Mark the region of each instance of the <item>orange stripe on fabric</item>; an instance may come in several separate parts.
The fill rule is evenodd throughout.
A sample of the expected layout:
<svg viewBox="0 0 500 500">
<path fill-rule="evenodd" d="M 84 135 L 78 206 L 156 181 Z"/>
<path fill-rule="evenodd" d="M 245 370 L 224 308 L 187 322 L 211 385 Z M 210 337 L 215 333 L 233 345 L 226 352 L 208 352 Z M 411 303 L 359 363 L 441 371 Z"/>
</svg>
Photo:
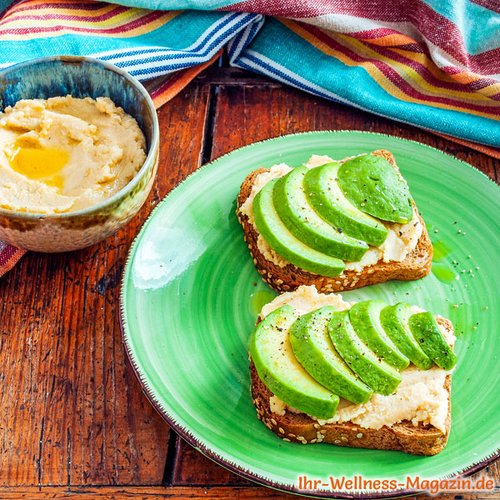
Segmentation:
<svg viewBox="0 0 500 500">
<path fill-rule="evenodd" d="M 49 12 L 45 12 L 38 10 L 34 11 L 33 14 L 26 12 L 13 16 L 9 16 L 0 22 L 0 26 L 6 29 L 18 25 L 25 26 L 31 24 L 38 26 L 42 24 L 62 23 L 67 24 L 72 23 L 77 24 L 88 23 L 94 26 L 98 24 L 103 24 L 121 17 L 126 18 L 130 18 L 135 14 L 136 16 L 145 14 L 138 9 L 129 9 L 125 12 L 121 11 L 105 19 L 99 19 L 117 9 L 117 5 L 113 7 L 97 13 L 93 11 L 90 15 L 88 12 L 77 12 L 68 10 L 56 9 L 60 12 L 56 12 L 51 8 Z"/>
<path fill-rule="evenodd" d="M 458 83 L 465 84 L 473 83 L 479 81 L 484 80 L 483 76 L 472 73 L 460 72 L 461 73 L 450 74 L 449 77 Z M 479 92 L 483 94 L 488 96 L 492 96 L 500 94 L 500 83 L 495 82 L 477 90 Z"/>
<path fill-rule="evenodd" d="M 22 19 L 27 16 L 46 16 L 48 12 L 50 16 L 61 15 L 68 15 L 91 18 L 92 17 L 98 17 L 116 8 L 118 6 L 114 4 L 107 4 L 102 7 L 93 10 L 81 9 L 63 4 L 59 7 L 52 6 L 48 7 L 43 4 L 40 5 L 44 8 L 40 8 L 36 5 L 33 5 L 34 2 L 28 2 L 28 8 L 22 10 L 15 7 L 7 11 L 7 13 L 2 16 L 2 24 L 5 24 Z M 24 6 L 27 4 L 19 4 L 19 6 Z"/>
<path fill-rule="evenodd" d="M 71 12 L 65 11 L 60 13 L 59 16 L 65 15 L 72 18 L 62 19 L 56 16 L 54 12 L 46 13 L 40 13 L 39 11 L 29 19 L 24 15 L 0 23 L 1 29 L 15 29 L 16 26 L 23 27 L 36 27 L 51 26 L 63 24 L 68 27 L 83 27 L 87 26 L 93 30 L 101 26 L 105 28 L 112 28 L 139 18 L 145 15 L 145 11 L 138 9 L 128 9 L 117 13 L 105 19 L 99 19 L 113 10 L 109 8 L 106 12 L 102 12 L 98 15 L 94 16 L 92 21 L 89 21 L 87 15 L 76 16 L 72 10 Z"/>
<path fill-rule="evenodd" d="M 418 71 L 407 64 L 393 59 L 388 56 L 379 53 L 370 48 L 366 42 L 361 42 L 353 38 L 346 35 L 336 33 L 333 35 L 329 33 L 328 35 L 335 39 L 340 43 L 366 59 L 377 59 L 384 62 L 396 70 L 401 77 L 416 90 L 422 93 L 430 96 L 447 98 L 451 99 L 455 98 L 460 100 L 454 105 L 461 109 L 461 101 L 470 102 L 468 103 L 489 107 L 493 107 L 498 110 L 498 102 L 490 99 L 486 96 L 465 90 L 461 91 L 452 89 L 439 87 L 427 81 Z M 426 69 L 435 64 L 428 57 L 425 64 Z M 432 103 L 438 106 L 447 106 L 454 107 L 453 105 L 441 103 Z M 478 114 L 482 112 L 465 108 L 470 113 Z M 443 73 L 436 78 L 446 83 L 442 77 Z M 483 113 L 488 114 L 486 110 Z"/>
<path fill-rule="evenodd" d="M 356 36 L 356 33 L 353 33 L 353 37 L 360 40 L 365 40 L 372 44 L 381 46 L 390 47 L 401 45 L 413 44 L 416 41 L 405 35 L 396 33 L 376 38 L 365 38 L 361 36 Z"/>
<path fill-rule="evenodd" d="M 380 86 L 390 94 L 401 100 L 413 103 L 431 105 L 438 108 L 447 109 L 463 112 L 465 111 L 469 113 L 490 118 L 495 116 L 494 114 L 472 111 L 458 104 L 455 106 L 432 102 L 410 96 L 389 80 L 382 71 L 369 61 L 364 61 L 360 63 L 351 59 L 346 53 L 333 48 L 320 40 L 316 36 L 293 21 L 282 19 L 279 20 L 294 32 L 325 53 L 335 57 L 345 64 L 352 67 L 356 66 L 363 67 Z M 328 36 L 332 37 L 331 32 Z M 341 41 L 336 40 L 339 44 Z"/>
<path fill-rule="evenodd" d="M 156 108 L 157 109 L 174 97 L 178 93 L 203 70 L 217 60 L 223 52 L 222 48 L 208 61 L 204 63 L 176 73 L 158 87 L 150 92 Z"/>
<path fill-rule="evenodd" d="M 457 83 L 466 85 L 483 79 L 483 77 L 474 73 L 464 72 L 453 74 L 449 74 L 442 71 L 438 68 L 426 54 L 422 53 L 418 53 L 400 48 L 391 48 L 391 50 L 398 54 L 424 66 L 431 72 L 433 76 L 445 82 L 452 83 Z M 476 92 L 489 97 L 500 93 L 500 83 L 497 83 L 474 90 Z"/>
<path fill-rule="evenodd" d="M 381 76 L 382 80 L 377 80 L 382 86 L 395 95 L 404 96 L 408 100 L 430 104 L 427 100 L 410 96 L 394 83 L 387 79 L 386 75 L 376 66 L 370 63 L 370 58 L 382 61 L 389 65 L 395 71 L 399 69 L 398 74 L 408 84 L 421 93 L 431 96 L 450 99 L 454 95 L 458 95 L 460 100 L 472 104 L 498 109 L 498 102 L 492 100 L 480 93 L 454 90 L 435 86 L 425 80 L 416 70 L 405 64 L 382 55 L 371 49 L 364 43 L 345 35 L 322 31 L 325 35 L 345 47 L 358 54 L 367 60 L 361 63 L 353 60 L 343 52 L 339 52 L 316 38 L 314 34 L 307 32 L 310 36 L 309 41 L 325 52 L 335 52 L 336 55 L 342 53 L 346 59 L 348 65 L 363 66 L 374 78 L 376 73 Z M 470 110 L 457 101 L 455 105 L 431 102 L 437 107 L 462 110 L 475 114 L 486 116 L 491 114 L 487 111 Z M 434 71 L 433 75 L 445 83 L 449 82 L 447 75 L 439 70 L 430 59 L 426 58 L 425 64 L 427 69 L 433 67 Z"/>
<path fill-rule="evenodd" d="M 482 78 L 481 77 L 481 76 L 473 73 L 463 72 L 460 73 L 456 73 L 448 76 L 454 80 L 459 82 L 460 83 L 467 84 L 472 83 Z M 494 85 L 489 87 L 493 89 L 497 94 L 500 90 L 500 88 L 495 88 L 496 86 Z M 481 89 L 484 90 L 486 89 Z"/>
</svg>

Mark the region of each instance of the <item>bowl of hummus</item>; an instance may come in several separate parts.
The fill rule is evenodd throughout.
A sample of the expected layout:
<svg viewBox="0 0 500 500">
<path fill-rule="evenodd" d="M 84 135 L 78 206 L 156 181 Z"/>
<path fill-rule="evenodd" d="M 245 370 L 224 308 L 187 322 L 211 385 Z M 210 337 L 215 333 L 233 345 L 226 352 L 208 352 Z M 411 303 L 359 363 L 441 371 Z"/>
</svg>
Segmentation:
<svg viewBox="0 0 500 500">
<path fill-rule="evenodd" d="M 113 234 L 136 214 L 145 201 L 152 187 L 158 164 L 159 132 L 157 116 L 149 94 L 136 79 L 113 65 L 90 58 L 61 56 L 34 60 L 10 67 L 0 72 L 0 239 L 21 248 L 44 252 L 63 252 L 87 247 Z"/>
</svg>

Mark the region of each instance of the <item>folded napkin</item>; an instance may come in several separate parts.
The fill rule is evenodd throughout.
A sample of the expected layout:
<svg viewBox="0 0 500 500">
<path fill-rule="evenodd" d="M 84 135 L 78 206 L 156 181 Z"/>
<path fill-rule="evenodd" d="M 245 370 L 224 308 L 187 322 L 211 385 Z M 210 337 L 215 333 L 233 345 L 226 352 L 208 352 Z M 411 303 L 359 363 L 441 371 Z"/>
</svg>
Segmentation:
<svg viewBox="0 0 500 500">
<path fill-rule="evenodd" d="M 245 0 L 238 2 L 223 0 L 123 0 L 111 3 L 63 0 L 22 0 L 18 1 L 0 0 L 0 68 L 36 57 L 62 54 L 87 55 L 111 62 L 125 69 L 142 81 L 164 75 L 163 83 L 152 91 L 156 104 L 161 105 L 178 92 L 225 47 L 231 65 L 262 74 L 310 93 L 429 130 L 500 158 L 500 38 L 500 8 L 496 0 L 401 0 L 397 2 L 382 0 Z M 0 245 L 0 276 L 19 256 L 23 253 Z"/>
</svg>

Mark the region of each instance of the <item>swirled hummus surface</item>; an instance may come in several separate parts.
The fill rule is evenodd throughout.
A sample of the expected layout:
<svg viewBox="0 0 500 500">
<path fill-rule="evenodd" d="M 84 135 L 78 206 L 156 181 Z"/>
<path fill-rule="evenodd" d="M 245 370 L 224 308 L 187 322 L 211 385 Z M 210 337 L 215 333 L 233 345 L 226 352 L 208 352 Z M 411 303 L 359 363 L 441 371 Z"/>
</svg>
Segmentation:
<svg viewBox="0 0 500 500">
<path fill-rule="evenodd" d="M 21 212 L 48 214 L 74 211 L 94 205 L 108 198 L 121 189 L 133 178 L 144 162 L 146 145 L 145 138 L 135 119 L 114 104 L 108 97 L 82 99 L 68 96 L 46 99 L 22 100 L 0 113 L 0 208 Z"/>
</svg>

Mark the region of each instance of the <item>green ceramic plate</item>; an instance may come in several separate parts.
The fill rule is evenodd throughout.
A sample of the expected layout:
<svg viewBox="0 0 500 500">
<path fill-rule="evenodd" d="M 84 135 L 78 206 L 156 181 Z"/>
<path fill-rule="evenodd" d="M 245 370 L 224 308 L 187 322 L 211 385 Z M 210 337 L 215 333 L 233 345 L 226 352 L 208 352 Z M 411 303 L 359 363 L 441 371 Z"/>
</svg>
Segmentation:
<svg viewBox="0 0 500 500">
<path fill-rule="evenodd" d="M 132 246 L 124 274 L 121 300 L 124 342 L 131 362 L 149 398 L 166 420 L 189 443 L 220 464 L 248 478 L 279 489 L 304 493 L 297 484 L 299 474 L 326 480 L 330 477 L 363 475 L 366 479 L 393 478 L 403 482 L 404 476 L 441 477 L 479 470 L 497 456 L 500 440 L 499 357 L 500 343 L 496 337 L 500 318 L 498 298 L 499 271 L 498 222 L 500 190 L 492 181 L 469 165 L 422 144 L 383 135 L 358 132 L 315 132 L 277 138 L 239 149 L 198 170 L 169 195 L 154 211 Z M 452 319 L 456 325 L 458 362 L 453 381 L 453 420 L 449 442 L 443 452 L 433 457 L 418 457 L 396 452 L 344 448 L 323 444 L 305 446 L 281 441 L 257 420 L 249 395 L 247 342 L 261 306 L 275 295 L 261 280 L 248 253 L 235 214 L 235 199 L 245 175 L 258 167 L 268 167 L 276 163 L 302 164 L 313 152 L 339 158 L 380 148 L 392 150 L 426 221 L 435 246 L 436 260 L 432 275 L 415 282 L 392 282 L 347 293 L 348 301 L 380 297 L 392 303 L 403 300 L 427 308 Z M 318 496 L 352 496 L 352 492 L 327 489 L 314 493 Z M 399 489 L 385 492 L 382 496 L 406 493 Z"/>
</svg>

